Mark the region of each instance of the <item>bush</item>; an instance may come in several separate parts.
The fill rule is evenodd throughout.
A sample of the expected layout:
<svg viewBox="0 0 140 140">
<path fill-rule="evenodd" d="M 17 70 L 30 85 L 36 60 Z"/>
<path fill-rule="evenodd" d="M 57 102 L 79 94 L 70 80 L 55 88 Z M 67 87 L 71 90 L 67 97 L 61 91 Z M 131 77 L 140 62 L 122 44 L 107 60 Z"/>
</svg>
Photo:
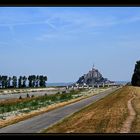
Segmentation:
<svg viewBox="0 0 140 140">
<path fill-rule="evenodd" d="M 34 96 L 35 95 L 30 96 L 33 98 Z"/>
<path fill-rule="evenodd" d="M 60 92 L 57 92 L 56 95 L 60 94 Z"/>
<path fill-rule="evenodd" d="M 20 96 L 19 99 L 22 99 L 22 96 Z"/>
<path fill-rule="evenodd" d="M 27 94 L 27 98 L 30 98 L 29 94 Z"/>
<path fill-rule="evenodd" d="M 62 94 L 62 97 L 61 95 L 60 100 L 68 99 L 72 98 L 72 95 L 70 94 Z"/>
<path fill-rule="evenodd" d="M 33 100 L 30 104 L 30 106 L 37 106 L 38 104 L 38 102 L 34 100 L 34 102 Z"/>
<path fill-rule="evenodd" d="M 62 91 L 62 93 L 66 93 L 66 91 Z"/>
<path fill-rule="evenodd" d="M 1 111 L 3 111 L 0 113 L 10 112 L 11 110 L 11 106 L 9 105 L 5 107 L 3 107 Z"/>
</svg>

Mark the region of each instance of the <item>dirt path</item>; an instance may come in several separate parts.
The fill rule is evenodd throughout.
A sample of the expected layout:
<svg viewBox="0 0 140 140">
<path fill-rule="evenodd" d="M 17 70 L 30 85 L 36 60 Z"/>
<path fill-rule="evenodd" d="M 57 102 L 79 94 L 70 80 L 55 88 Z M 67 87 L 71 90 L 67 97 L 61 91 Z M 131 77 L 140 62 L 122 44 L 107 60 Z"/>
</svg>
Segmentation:
<svg viewBox="0 0 140 140">
<path fill-rule="evenodd" d="M 134 92 L 132 95 L 134 96 L 129 100 L 128 99 L 128 103 L 127 106 L 129 111 L 129 115 L 124 122 L 122 127 L 120 131 L 120 133 L 129 133 L 130 131 L 133 120 L 135 119 L 136 113 L 132 105 L 132 101 L 135 97 L 135 96 Z"/>
</svg>

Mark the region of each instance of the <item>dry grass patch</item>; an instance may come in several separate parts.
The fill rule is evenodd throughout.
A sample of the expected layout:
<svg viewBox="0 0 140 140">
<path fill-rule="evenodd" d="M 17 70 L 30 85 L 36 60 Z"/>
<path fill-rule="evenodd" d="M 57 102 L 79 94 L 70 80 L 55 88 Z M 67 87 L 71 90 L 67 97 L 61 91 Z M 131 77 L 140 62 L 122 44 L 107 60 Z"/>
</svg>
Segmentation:
<svg viewBox="0 0 140 140">
<path fill-rule="evenodd" d="M 98 101 L 87 107 L 76 113 L 53 126 L 47 129 L 45 132 L 50 133 L 118 133 L 120 130 L 124 121 L 128 115 L 127 103 L 130 98 L 132 97 L 133 87 L 129 86 L 126 86 L 121 89 L 118 90 L 104 98 Z"/>
<path fill-rule="evenodd" d="M 132 87 L 134 88 L 136 97 L 135 98 L 132 102 L 132 104 L 136 112 L 136 117 L 133 123 L 132 122 L 131 132 L 134 133 L 140 133 L 140 87 Z"/>
</svg>

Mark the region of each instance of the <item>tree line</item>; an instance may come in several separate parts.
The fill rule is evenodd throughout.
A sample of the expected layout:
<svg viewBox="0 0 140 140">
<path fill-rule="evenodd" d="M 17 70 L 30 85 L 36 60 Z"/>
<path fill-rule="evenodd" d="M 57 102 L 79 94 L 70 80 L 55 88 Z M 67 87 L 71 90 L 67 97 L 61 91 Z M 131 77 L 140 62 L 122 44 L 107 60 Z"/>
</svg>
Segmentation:
<svg viewBox="0 0 140 140">
<path fill-rule="evenodd" d="M 19 76 L 17 79 L 17 76 L 15 76 L 9 77 L 4 75 L 0 75 L 0 88 L 24 88 L 28 87 L 32 88 L 37 87 L 46 87 L 47 76 L 39 75 L 29 75 L 28 77 L 24 76 Z"/>
</svg>

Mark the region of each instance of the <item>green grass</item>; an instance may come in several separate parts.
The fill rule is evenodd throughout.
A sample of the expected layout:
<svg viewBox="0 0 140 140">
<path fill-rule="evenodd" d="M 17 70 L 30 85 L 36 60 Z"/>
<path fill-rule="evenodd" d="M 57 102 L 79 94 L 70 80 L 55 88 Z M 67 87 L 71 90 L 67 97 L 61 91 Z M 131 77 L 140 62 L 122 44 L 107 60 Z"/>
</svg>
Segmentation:
<svg viewBox="0 0 140 140">
<path fill-rule="evenodd" d="M 47 106 L 51 104 L 65 101 L 75 98 L 78 98 L 73 96 L 74 95 L 79 93 L 83 90 L 79 90 L 77 91 L 72 91 L 69 93 L 61 93 L 63 94 L 58 93 L 54 95 L 47 95 L 40 97 L 34 98 L 33 100 L 29 100 L 25 101 L 12 104 L 1 104 L 0 107 L 0 114 L 2 114 L 8 112 L 19 110 L 23 110 L 23 112 L 25 111 L 22 109 L 27 108 L 29 109 L 27 110 L 35 110 L 39 108 Z"/>
</svg>

